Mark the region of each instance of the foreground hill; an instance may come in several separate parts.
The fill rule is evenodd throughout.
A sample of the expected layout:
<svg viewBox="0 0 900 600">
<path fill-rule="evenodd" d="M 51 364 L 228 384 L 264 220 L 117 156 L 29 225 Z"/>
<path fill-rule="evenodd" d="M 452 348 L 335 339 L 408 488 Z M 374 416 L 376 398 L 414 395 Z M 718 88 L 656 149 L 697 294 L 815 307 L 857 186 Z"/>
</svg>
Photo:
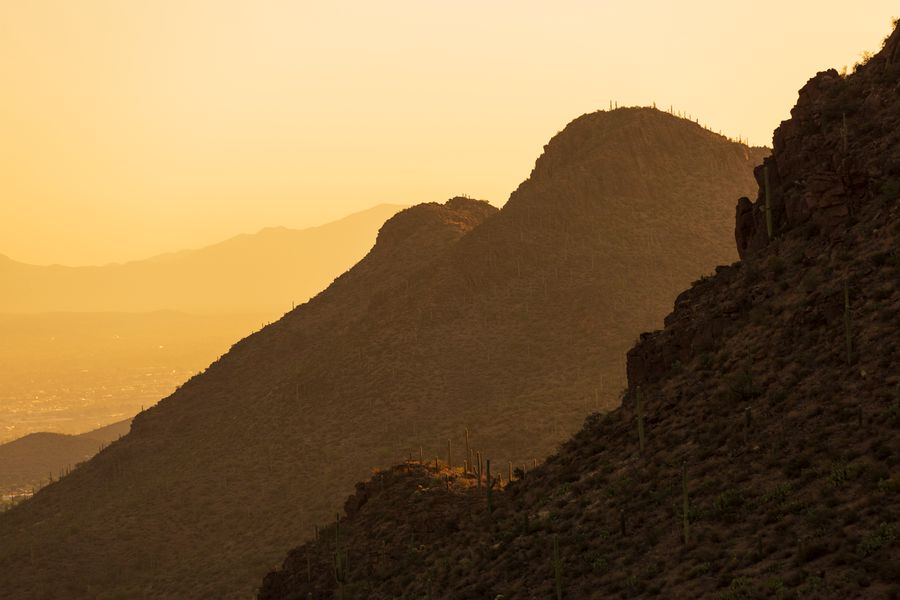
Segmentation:
<svg viewBox="0 0 900 600">
<path fill-rule="evenodd" d="M 30 434 L 8 443 L 0 444 L 0 494 L 25 493 L 48 481 L 51 476 L 58 478 L 64 471 L 68 471 L 95 455 L 101 447 L 127 434 L 129 430 L 131 418 L 78 435 L 72 435 L 44 432 Z"/>
<path fill-rule="evenodd" d="M 8 292 L 0 296 L 0 313 L 36 313 L 58 311 L 87 312 L 136 312 L 172 310 L 203 314 L 261 312 L 280 315 L 294 304 L 300 304 L 323 289 L 339 274 L 347 270 L 370 249 L 381 224 L 403 206 L 383 204 L 322 226 L 303 229 L 269 228 L 252 235 L 240 235 L 212 246 L 162 255 L 145 260 L 102 266 L 79 267 L 26 265 L 0 255 L 0 278 Z"/>
<path fill-rule="evenodd" d="M 804 87 L 791 118 L 776 131 L 773 155 L 757 173 L 761 188 L 758 203 L 740 200 L 736 236 L 745 260 L 717 271 L 679 295 L 662 331 L 643 335 L 628 355 L 628 390 L 621 408 L 589 417 L 582 429 L 542 465 L 509 478 L 505 462 L 491 501 L 472 475 L 413 462 L 378 474 L 347 501 L 341 523 L 320 530 L 320 538 L 291 551 L 281 568 L 264 579 L 260 599 L 356 598 L 709 598 L 728 600 L 758 598 L 887 599 L 900 597 L 900 281 L 900 32 L 896 29 L 881 52 L 849 78 L 821 72 Z M 765 172 L 769 172 L 772 237 L 765 226 Z"/>
<path fill-rule="evenodd" d="M 529 176 L 499 212 L 486 203 L 461 198 L 407 209 L 386 222 L 368 256 L 311 301 L 234 346 L 231 351 L 169 397 L 136 417 L 130 433 L 74 472 L 0 518 L 0 587 L 21 598 L 102 597 L 240 598 L 251 594 L 264 573 L 319 522 L 373 465 L 387 465 L 410 453 L 445 454 L 448 437 L 460 449 L 463 427 L 469 426 L 480 449 L 519 462 L 544 456 L 595 407 L 612 406 L 624 382 L 624 352 L 642 330 L 658 326 L 677 291 L 719 263 L 734 260 L 731 199 L 755 190 L 752 169 L 766 152 L 733 143 L 690 122 L 650 109 L 624 109 L 581 116 L 551 140 Z"/>
</svg>

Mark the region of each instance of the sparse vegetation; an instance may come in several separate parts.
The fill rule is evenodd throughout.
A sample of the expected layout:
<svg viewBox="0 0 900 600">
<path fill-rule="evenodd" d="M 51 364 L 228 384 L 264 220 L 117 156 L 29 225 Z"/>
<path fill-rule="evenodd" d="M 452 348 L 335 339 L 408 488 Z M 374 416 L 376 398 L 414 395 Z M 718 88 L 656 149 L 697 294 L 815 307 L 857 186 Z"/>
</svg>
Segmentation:
<svg viewBox="0 0 900 600">
<path fill-rule="evenodd" d="M 817 227 L 785 225 L 781 212 L 783 188 L 777 188 L 773 224 L 779 238 L 738 265 L 723 269 L 680 295 L 663 331 L 642 335 L 629 356 L 630 384 L 623 407 L 591 420 L 544 463 L 494 495 L 492 515 L 486 509 L 484 495 L 466 492 L 464 477 L 449 491 L 432 480 L 416 479 L 382 499 L 372 498 L 358 516 L 361 541 L 371 532 L 403 527 L 400 540 L 414 531 L 431 536 L 434 520 L 459 522 L 459 528 L 436 535 L 422 555 L 396 568 L 419 573 L 445 559 L 465 567 L 440 569 L 434 575 L 446 598 L 548 598 L 557 592 L 557 577 L 548 571 L 548 550 L 556 540 L 565 557 L 565 597 L 791 598 L 889 598 L 897 594 L 898 535 L 897 469 L 900 465 L 895 406 L 900 406 L 898 322 L 881 316 L 900 305 L 897 286 L 884 286 L 885 275 L 894 276 L 890 252 L 898 246 L 898 208 L 868 198 L 854 206 L 854 216 L 836 226 L 823 219 Z M 417 583 L 370 577 L 373 598 L 416 597 L 423 592 Z M 413 516 L 395 506 L 413 485 L 425 490 L 439 510 Z M 841 147 L 842 111 L 829 104 L 822 109 L 827 135 L 828 156 Z M 800 171 L 778 173 L 778 179 L 797 181 L 822 165 L 816 154 L 777 163 Z M 851 157 L 873 144 L 872 131 L 857 127 L 847 110 Z M 831 101 L 859 102 L 856 78 L 869 75 L 866 70 L 834 85 L 847 86 Z M 265 591 L 291 579 L 290 567 L 270 575 Z"/>
</svg>

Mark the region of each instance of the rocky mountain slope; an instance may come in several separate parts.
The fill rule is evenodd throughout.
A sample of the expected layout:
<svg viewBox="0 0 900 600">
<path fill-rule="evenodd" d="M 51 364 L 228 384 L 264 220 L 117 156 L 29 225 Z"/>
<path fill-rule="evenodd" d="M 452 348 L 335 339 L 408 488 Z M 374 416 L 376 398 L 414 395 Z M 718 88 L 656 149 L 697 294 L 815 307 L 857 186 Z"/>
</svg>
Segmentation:
<svg viewBox="0 0 900 600">
<path fill-rule="evenodd" d="M 730 199 L 753 191 L 752 169 L 766 152 L 731 142 L 690 122 L 650 109 L 624 109 L 581 116 L 550 141 L 530 176 L 499 212 L 485 203 L 461 198 L 407 209 L 386 222 L 368 256 L 314 299 L 234 346 L 231 351 L 156 406 L 136 416 L 130 433 L 70 475 L 0 517 L 0 587 L 21 598 L 86 597 L 247 597 L 264 574 L 319 523 L 373 466 L 390 464 L 410 454 L 445 455 L 448 439 L 459 450 L 466 425 L 473 431 L 473 442 L 495 457 L 522 462 L 545 456 L 595 408 L 613 405 L 624 382 L 624 353 L 640 331 L 658 326 L 677 291 L 719 263 L 736 257 L 728 224 L 734 219 Z"/>
<path fill-rule="evenodd" d="M 644 334 L 628 354 L 628 387 L 622 406 L 606 414 L 596 414 L 544 464 L 509 475 L 505 460 L 492 473 L 501 475 L 490 495 L 474 475 L 414 461 L 377 474 L 348 500 L 341 520 L 319 530 L 320 537 L 291 551 L 281 568 L 265 578 L 259 597 L 265 600 L 315 598 L 649 598 L 900 598 L 900 190 L 894 185 L 900 164 L 897 121 L 900 109 L 900 30 L 895 30 L 880 53 L 847 78 L 828 70 L 805 85 L 791 119 L 777 129 L 773 154 L 757 172 L 761 187 L 757 202 L 739 201 L 735 234 L 744 261 L 720 268 L 679 295 L 662 331 Z M 772 235 L 766 224 L 766 170 Z"/>
<path fill-rule="evenodd" d="M 171 253 L 129 263 L 82 267 L 27 265 L 0 255 L 0 277 L 8 292 L 0 296 L 0 313 L 37 313 L 57 311 L 82 312 L 137 312 L 172 310 L 201 314 L 246 312 L 280 314 L 316 294 L 361 258 L 371 247 L 381 224 L 404 206 L 383 204 L 321 226 L 297 230 L 280 227 L 264 229 L 255 234 L 241 235 L 207 247 Z M 297 277 L 284 277 L 285 273 L 296 273 Z"/>
</svg>

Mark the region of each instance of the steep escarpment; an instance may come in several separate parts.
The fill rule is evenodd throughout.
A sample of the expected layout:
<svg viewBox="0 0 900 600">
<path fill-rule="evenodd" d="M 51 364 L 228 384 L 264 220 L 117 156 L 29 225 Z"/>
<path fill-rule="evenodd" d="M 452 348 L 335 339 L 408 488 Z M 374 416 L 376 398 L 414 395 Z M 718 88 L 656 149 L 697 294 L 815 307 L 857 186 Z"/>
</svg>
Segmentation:
<svg viewBox="0 0 900 600">
<path fill-rule="evenodd" d="M 281 567 L 264 578 L 261 599 L 342 598 L 592 598 L 897 598 L 900 592 L 900 373 L 900 190 L 891 191 L 889 166 L 880 174 L 870 169 L 866 195 L 847 186 L 828 202 L 849 207 L 845 216 L 829 224 L 810 214 L 814 227 L 791 223 L 786 210 L 778 215 L 773 238 L 747 252 L 742 262 L 720 268 L 679 295 L 662 331 L 644 334 L 628 354 L 628 388 L 620 408 L 588 417 L 583 428 L 538 467 L 518 462 L 510 482 L 508 462 L 500 460 L 489 501 L 484 478 L 439 464 L 412 462 L 378 474 L 349 499 L 345 516 L 290 553 Z M 894 129 L 874 120 L 870 142 L 851 151 L 854 164 L 875 164 L 894 153 Z M 804 160 L 809 164 L 828 164 L 833 148 L 826 144 Z M 867 68 L 895 55 L 896 32 Z M 854 85 L 851 75 L 847 101 L 862 102 L 868 87 Z M 885 99 L 883 114 L 890 115 L 900 104 L 900 95 Z M 335 578 L 335 557 L 349 557 L 339 577 Z M 777 165 L 791 165 L 793 158 L 783 147 Z M 794 148 L 815 148 L 799 132 Z M 844 118 L 839 113 L 819 124 L 827 129 Z M 797 127 L 789 121 L 779 131 Z"/>
<path fill-rule="evenodd" d="M 22 597 L 84 597 L 103 593 L 147 597 L 245 597 L 297 541 L 307 538 L 371 469 L 413 455 L 445 456 L 450 439 L 452 462 L 461 463 L 464 428 L 469 427 L 473 443 L 497 460 L 528 462 L 549 454 L 594 408 L 613 406 L 624 383 L 624 353 L 640 331 L 657 327 L 678 291 L 718 263 L 734 260 L 731 199 L 753 190 L 752 169 L 762 152 L 731 142 L 685 120 L 651 109 L 625 109 L 582 116 L 552 139 L 531 176 L 500 211 L 466 198 L 408 208 L 387 222 L 369 255 L 315 298 L 244 341 L 157 406 L 135 417 L 131 433 L 67 477 L 0 518 L 0 536 L 11 543 L 0 546 L 0 587 Z"/>
</svg>

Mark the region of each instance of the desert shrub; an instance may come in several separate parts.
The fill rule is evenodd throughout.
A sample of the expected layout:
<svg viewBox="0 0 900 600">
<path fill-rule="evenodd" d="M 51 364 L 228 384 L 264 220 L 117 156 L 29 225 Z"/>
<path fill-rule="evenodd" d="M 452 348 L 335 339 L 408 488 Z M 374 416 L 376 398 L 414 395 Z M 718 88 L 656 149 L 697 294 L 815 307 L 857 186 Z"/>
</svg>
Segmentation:
<svg viewBox="0 0 900 600">
<path fill-rule="evenodd" d="M 801 290 L 808 294 L 816 290 L 822 283 L 822 279 L 819 273 L 814 269 L 809 269 L 804 275 L 800 283 Z"/>
<path fill-rule="evenodd" d="M 748 578 L 736 578 L 731 580 L 730 584 L 727 589 L 720 592 L 714 597 L 718 600 L 738 600 L 753 597 L 753 592 L 751 582 Z"/>
<path fill-rule="evenodd" d="M 786 267 L 785 262 L 780 256 L 773 255 L 768 258 L 766 267 L 769 272 L 777 278 L 781 276 L 785 271 Z"/>
<path fill-rule="evenodd" d="M 877 529 L 865 537 L 858 545 L 857 551 L 860 556 L 867 557 L 877 553 L 883 548 L 888 547 L 893 543 L 897 536 L 897 527 L 893 524 L 881 523 Z"/>
<path fill-rule="evenodd" d="M 761 395 L 762 391 L 754 385 L 751 372 L 745 369 L 735 374 L 730 378 L 728 387 L 733 400 L 740 401 L 749 401 Z"/>
</svg>

